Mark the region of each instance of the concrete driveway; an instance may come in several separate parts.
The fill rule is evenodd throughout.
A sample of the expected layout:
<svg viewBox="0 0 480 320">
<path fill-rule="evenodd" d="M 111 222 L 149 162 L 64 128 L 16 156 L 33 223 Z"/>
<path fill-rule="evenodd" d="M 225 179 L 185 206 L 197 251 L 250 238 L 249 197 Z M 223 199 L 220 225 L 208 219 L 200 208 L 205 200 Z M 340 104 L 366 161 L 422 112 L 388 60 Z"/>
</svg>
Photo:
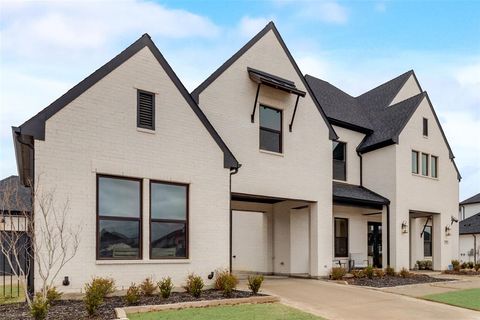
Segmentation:
<svg viewBox="0 0 480 320">
<path fill-rule="evenodd" d="M 352 286 L 316 280 L 287 278 L 266 278 L 263 287 L 264 292 L 279 296 L 284 304 L 292 306 L 323 317 L 330 320 L 345 319 L 399 319 L 418 320 L 432 319 L 441 320 L 464 319 L 469 320 L 480 319 L 480 312 L 427 301 L 383 291 Z"/>
</svg>

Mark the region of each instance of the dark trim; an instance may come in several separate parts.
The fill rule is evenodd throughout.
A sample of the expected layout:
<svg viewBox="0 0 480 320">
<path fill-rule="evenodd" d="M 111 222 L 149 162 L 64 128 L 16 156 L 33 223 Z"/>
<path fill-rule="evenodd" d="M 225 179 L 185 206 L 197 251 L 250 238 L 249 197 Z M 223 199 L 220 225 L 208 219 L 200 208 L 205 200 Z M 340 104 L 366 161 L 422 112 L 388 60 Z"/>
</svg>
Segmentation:
<svg viewBox="0 0 480 320">
<path fill-rule="evenodd" d="M 143 90 L 137 89 L 137 127 L 140 128 L 151 130 L 155 130 L 155 126 L 156 122 L 155 113 L 156 104 L 155 103 L 156 97 L 155 93 Z M 146 94 L 151 96 L 152 98 L 152 126 L 147 126 L 140 124 L 140 94 Z"/>
<path fill-rule="evenodd" d="M 415 174 L 419 174 L 420 170 L 419 172 L 419 162 L 420 164 L 419 158 L 420 152 L 412 149 L 411 153 L 411 157 L 415 152 L 416 156 L 416 172 L 413 171 L 413 168 L 410 169 L 412 169 L 411 172 Z"/>
<path fill-rule="evenodd" d="M 231 195 L 231 200 L 234 201 L 254 202 L 261 203 L 275 203 L 285 201 L 301 201 L 311 203 L 316 202 L 314 201 L 300 199 L 284 198 L 272 196 L 258 195 L 254 194 L 240 193 L 232 192 Z M 265 202 L 267 201 L 273 201 L 271 202 Z"/>
<path fill-rule="evenodd" d="M 363 133 L 368 135 L 369 134 L 373 133 L 374 131 L 371 129 L 366 128 L 353 124 L 340 120 L 334 118 L 328 117 L 328 119 L 331 125 L 333 125 L 347 129 L 358 132 Z"/>
<path fill-rule="evenodd" d="M 189 215 L 190 207 L 189 203 L 190 195 L 190 185 L 186 183 L 173 182 L 169 181 L 155 180 L 149 180 L 149 260 L 166 260 L 173 259 L 171 260 L 185 259 L 183 260 L 189 259 Z M 152 218 L 152 184 L 156 184 L 161 184 L 174 185 L 179 186 L 186 187 L 186 215 L 185 220 L 162 219 Z M 186 244 L 185 253 L 185 257 L 164 257 L 156 258 L 152 257 L 152 222 L 179 223 L 185 224 L 185 246 Z"/>
<path fill-rule="evenodd" d="M 98 174 L 97 172 L 96 177 L 96 248 L 95 257 L 97 261 L 102 260 L 102 261 L 109 260 L 142 260 L 143 258 L 143 192 L 143 179 L 130 177 L 113 175 L 107 174 Z M 139 181 L 139 193 L 140 191 L 139 200 L 140 204 L 139 211 L 139 218 L 131 217 L 126 217 L 104 216 L 100 217 L 99 210 L 99 178 L 108 178 L 113 179 L 124 180 Z M 117 258 L 101 258 L 99 254 L 100 244 L 100 239 L 99 226 L 100 220 L 121 221 L 134 221 L 139 223 L 139 253 L 138 257 L 130 258 L 125 257 Z"/>
<path fill-rule="evenodd" d="M 252 80 L 257 83 L 266 85 L 271 87 L 275 89 L 281 90 L 299 96 L 305 97 L 306 93 L 304 91 L 297 89 L 294 82 L 274 75 L 266 72 L 249 67 L 247 67 L 247 70 L 251 79 Z"/>
<path fill-rule="evenodd" d="M 259 104 L 259 108 L 265 108 L 280 112 L 280 130 L 271 129 L 266 127 L 263 127 L 260 125 L 261 121 L 259 118 L 259 151 L 260 150 L 272 152 L 283 154 L 283 110 L 263 104 Z M 261 130 L 266 131 L 280 135 L 279 142 L 280 151 L 276 151 L 264 149 L 261 148 Z M 259 112 L 259 116 L 260 118 L 260 110 Z"/>
<path fill-rule="evenodd" d="M 347 179 L 347 142 L 340 141 L 336 140 L 338 141 L 333 141 L 333 143 L 343 144 L 344 148 L 344 161 L 333 159 L 333 147 L 332 150 L 332 174 L 333 180 L 340 181 L 341 181 L 344 183 L 346 183 Z M 335 164 L 336 160 L 338 162 L 343 162 L 343 167 L 344 175 L 345 179 L 339 179 L 335 178 L 334 174 L 335 172 Z"/>
<path fill-rule="evenodd" d="M 423 117 L 422 124 L 422 132 L 423 136 L 428 137 L 428 118 Z"/>
<path fill-rule="evenodd" d="M 292 132 L 293 125 L 297 109 L 300 96 L 298 94 L 296 100 L 296 101 L 292 117 L 291 121 L 289 125 L 289 131 Z"/>
<path fill-rule="evenodd" d="M 31 135 L 34 139 L 41 140 L 45 140 L 45 124 L 47 120 L 74 100 L 99 81 L 142 49 L 148 47 L 183 97 L 192 109 L 224 154 L 224 168 L 231 168 L 238 167 L 239 164 L 232 153 L 211 124 L 179 79 L 173 70 L 153 42 L 148 34 L 144 35 L 111 60 L 97 70 L 72 88 L 63 95 L 33 117 L 21 125 L 19 130 L 22 135 Z"/>
<path fill-rule="evenodd" d="M 256 95 L 255 98 L 253 111 L 251 115 L 251 123 L 254 123 L 256 109 L 257 107 L 258 98 L 260 90 L 261 84 L 260 82 L 257 87 Z"/>
<path fill-rule="evenodd" d="M 317 108 L 325 122 L 329 130 L 329 139 L 334 140 L 339 139 L 329 122 L 319 102 L 313 94 L 311 89 L 305 79 L 293 57 L 272 21 L 270 21 L 262 30 L 249 41 L 238 51 L 216 70 L 194 90 L 190 93 L 197 103 L 199 103 L 199 95 L 212 83 L 226 70 L 237 60 L 254 45 L 265 35 L 271 30 L 273 32 L 298 75 Z"/>
<path fill-rule="evenodd" d="M 357 152 L 358 158 L 359 156 L 360 164 L 360 173 L 359 171 L 360 178 L 359 176 L 360 180 L 360 186 L 363 186 L 363 158 L 361 153 Z"/>
<path fill-rule="evenodd" d="M 398 143 L 394 139 L 394 138 L 383 141 L 379 142 L 369 146 L 360 148 L 361 147 L 357 147 L 357 151 L 363 154 L 372 151 L 385 147 Z M 362 144 L 361 142 L 360 145 Z"/>
<path fill-rule="evenodd" d="M 430 159 L 430 155 L 428 153 L 422 152 L 421 153 L 421 175 L 424 176 L 429 176 L 430 170 L 429 171 Z M 424 175 L 423 167 L 424 161 L 423 163 L 424 157 L 425 155 L 426 157 L 426 165 L 425 167 L 426 171 Z"/>
<path fill-rule="evenodd" d="M 347 218 L 338 217 L 334 217 L 334 257 L 337 258 L 341 258 L 348 257 L 349 255 L 349 219 Z M 337 256 L 337 248 L 336 243 L 337 235 L 336 220 L 341 220 L 346 221 L 347 233 L 346 237 L 337 237 L 340 238 L 346 238 L 346 249 L 347 255 L 345 256 L 338 254 Z"/>
<path fill-rule="evenodd" d="M 385 204 L 385 203 L 378 202 L 369 200 L 357 199 L 345 197 L 333 196 L 333 204 L 336 205 L 343 205 L 359 207 L 372 208 L 372 209 L 381 210 Z"/>
<path fill-rule="evenodd" d="M 390 267 L 390 245 L 390 205 L 388 205 L 390 204 L 386 205 L 386 217 L 387 223 L 386 221 L 387 226 L 386 230 L 387 234 L 386 236 L 387 240 L 387 262 L 387 266 Z"/>
</svg>

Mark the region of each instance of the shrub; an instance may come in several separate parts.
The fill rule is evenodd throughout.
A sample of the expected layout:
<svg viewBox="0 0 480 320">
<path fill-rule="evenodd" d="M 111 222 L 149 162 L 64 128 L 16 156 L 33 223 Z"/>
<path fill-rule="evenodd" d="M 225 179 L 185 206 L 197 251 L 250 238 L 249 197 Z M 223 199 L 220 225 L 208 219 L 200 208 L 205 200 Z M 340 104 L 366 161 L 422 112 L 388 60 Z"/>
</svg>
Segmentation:
<svg viewBox="0 0 480 320">
<path fill-rule="evenodd" d="M 203 279 L 199 276 L 198 276 L 193 273 L 188 275 L 187 279 L 186 284 L 184 288 L 187 292 L 196 298 L 199 298 L 203 289 L 204 285 Z"/>
<path fill-rule="evenodd" d="M 42 294 L 38 293 L 37 293 L 34 298 L 31 304 L 30 308 L 30 312 L 32 316 L 35 320 L 41 320 L 46 319 L 48 311 L 49 305 L 47 300 L 43 298 Z"/>
<path fill-rule="evenodd" d="M 461 263 L 460 268 L 461 269 L 466 269 L 467 268 L 467 264 L 468 263 L 465 262 Z"/>
<path fill-rule="evenodd" d="M 216 272 L 215 285 L 215 289 L 223 291 L 223 292 L 226 296 L 230 296 L 232 292 L 236 287 L 238 283 L 238 280 L 236 276 L 232 274 L 227 270 L 221 270 Z"/>
<path fill-rule="evenodd" d="M 172 281 L 170 277 L 165 277 L 167 278 L 164 278 L 159 282 L 158 283 L 159 290 L 162 297 L 162 298 L 166 299 L 170 297 L 172 289 L 173 289 L 173 285 Z"/>
<path fill-rule="evenodd" d="M 248 279 L 248 287 L 252 292 L 254 295 L 258 294 L 259 291 L 264 279 L 263 275 L 258 275 L 254 276 L 249 276 Z"/>
<path fill-rule="evenodd" d="M 364 274 L 363 270 L 352 270 L 352 272 L 351 272 L 354 278 L 364 278 L 365 276 L 365 272 Z"/>
<path fill-rule="evenodd" d="M 385 267 L 385 271 L 386 275 L 391 276 L 395 276 L 395 272 L 394 268 L 393 268 L 389 266 L 386 269 Z"/>
<path fill-rule="evenodd" d="M 56 287 L 49 287 L 47 290 L 46 296 L 47 300 L 47 303 L 51 305 L 53 303 L 61 298 L 62 294 L 61 292 L 57 291 Z"/>
<path fill-rule="evenodd" d="M 369 278 L 370 279 L 372 279 L 374 277 L 375 273 L 374 268 L 371 266 L 367 266 L 364 270 L 364 272 L 365 276 Z"/>
<path fill-rule="evenodd" d="M 133 283 L 132 283 L 130 287 L 129 287 L 125 296 L 125 300 L 128 305 L 133 305 L 138 303 L 140 299 L 140 297 L 141 289 Z"/>
<path fill-rule="evenodd" d="M 467 267 L 470 269 L 473 269 L 474 267 L 474 263 L 470 261 L 470 262 L 467 263 Z"/>
<path fill-rule="evenodd" d="M 140 284 L 139 288 L 141 293 L 146 296 L 153 296 L 154 293 L 156 289 L 156 287 L 154 283 L 151 278 L 147 278 Z"/>
<path fill-rule="evenodd" d="M 432 270 L 433 268 L 433 264 L 431 260 L 425 260 L 426 265 L 425 268 L 427 270 Z"/>
<path fill-rule="evenodd" d="M 426 268 L 426 261 L 422 260 L 418 260 L 420 261 L 417 261 L 417 263 L 419 270 L 425 270 Z"/>
<path fill-rule="evenodd" d="M 402 268 L 399 273 L 399 275 L 403 278 L 407 278 L 411 276 L 412 275 L 406 268 Z"/>
<path fill-rule="evenodd" d="M 385 275 L 385 273 L 383 269 L 377 268 L 379 269 L 375 269 L 375 276 L 381 278 L 383 278 Z"/>
<path fill-rule="evenodd" d="M 103 299 L 109 294 L 113 293 L 115 291 L 114 280 L 107 278 L 93 278 L 91 282 L 85 285 L 85 296 L 84 300 L 85 306 L 89 315 L 94 315 L 99 306 L 103 303 Z"/>
<path fill-rule="evenodd" d="M 452 260 L 451 263 L 454 271 L 458 271 L 456 272 L 460 271 L 460 262 L 457 260 Z"/>
<path fill-rule="evenodd" d="M 478 264 L 475 264 L 474 268 L 476 272 L 477 270 L 477 273 L 480 269 L 480 263 L 476 263 Z"/>
<path fill-rule="evenodd" d="M 346 274 L 346 269 L 342 267 L 335 267 L 331 269 L 330 278 L 333 280 L 341 280 Z"/>
</svg>

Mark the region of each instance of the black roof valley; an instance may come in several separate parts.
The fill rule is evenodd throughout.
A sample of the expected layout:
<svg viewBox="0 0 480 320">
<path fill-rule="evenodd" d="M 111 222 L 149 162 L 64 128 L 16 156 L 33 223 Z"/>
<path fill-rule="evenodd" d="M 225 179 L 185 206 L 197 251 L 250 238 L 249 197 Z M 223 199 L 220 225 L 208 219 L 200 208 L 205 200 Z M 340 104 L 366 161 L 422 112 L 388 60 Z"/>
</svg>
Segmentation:
<svg viewBox="0 0 480 320">
<path fill-rule="evenodd" d="M 461 235 L 464 234 L 475 234 L 480 233 L 480 213 L 478 213 L 470 217 L 459 222 L 459 232 Z"/>
<path fill-rule="evenodd" d="M 477 194 L 471 197 L 464 200 L 465 201 L 460 202 L 460 205 L 472 204 L 476 203 L 480 203 L 480 193 Z"/>
</svg>

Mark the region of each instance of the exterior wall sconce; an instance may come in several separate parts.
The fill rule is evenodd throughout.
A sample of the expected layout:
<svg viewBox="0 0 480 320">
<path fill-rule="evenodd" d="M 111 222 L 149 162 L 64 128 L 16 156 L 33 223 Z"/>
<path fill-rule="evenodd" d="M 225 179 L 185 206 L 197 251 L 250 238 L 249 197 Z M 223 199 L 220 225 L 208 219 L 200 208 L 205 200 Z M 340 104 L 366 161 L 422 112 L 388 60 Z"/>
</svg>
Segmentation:
<svg viewBox="0 0 480 320">
<path fill-rule="evenodd" d="M 404 234 L 408 233 L 408 225 L 406 221 L 403 221 L 401 227 L 402 234 L 403 232 Z"/>
<path fill-rule="evenodd" d="M 450 236 L 451 234 L 451 227 L 447 225 L 445 228 L 445 234 L 446 236 Z"/>
</svg>

